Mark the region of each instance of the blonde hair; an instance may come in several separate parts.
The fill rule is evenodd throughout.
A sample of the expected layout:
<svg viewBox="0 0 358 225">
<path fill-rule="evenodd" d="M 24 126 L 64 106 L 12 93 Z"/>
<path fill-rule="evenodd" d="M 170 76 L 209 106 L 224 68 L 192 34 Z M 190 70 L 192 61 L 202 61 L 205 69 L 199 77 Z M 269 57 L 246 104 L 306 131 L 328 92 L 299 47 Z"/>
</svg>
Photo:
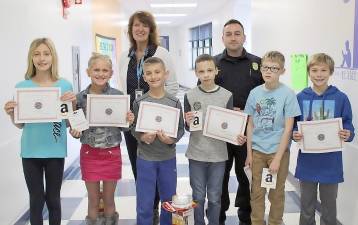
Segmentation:
<svg viewBox="0 0 358 225">
<path fill-rule="evenodd" d="M 155 22 L 154 16 L 150 13 L 146 11 L 138 11 L 131 15 L 131 16 L 129 20 L 128 27 L 128 34 L 130 42 L 132 47 L 136 49 L 137 47 L 136 41 L 134 40 L 133 35 L 133 28 L 134 20 L 137 19 L 142 23 L 148 26 L 150 30 L 149 29 L 148 45 L 153 45 L 158 46 L 159 44 L 159 39 L 157 30 L 157 26 Z"/>
<path fill-rule="evenodd" d="M 110 57 L 106 55 L 101 54 L 93 52 L 91 57 L 90 58 L 88 62 L 88 68 L 91 68 L 93 65 L 95 61 L 100 60 L 104 60 L 112 70 L 112 61 Z"/>
<path fill-rule="evenodd" d="M 309 61 L 307 65 L 307 70 L 309 73 L 310 68 L 316 65 L 321 64 L 327 64 L 329 66 L 330 74 L 333 74 L 334 70 L 334 60 L 328 55 L 324 53 L 318 53 L 311 56 Z"/>
<path fill-rule="evenodd" d="M 54 79 L 54 81 L 59 79 L 58 70 L 58 58 L 56 50 L 54 45 L 52 41 L 48 38 L 39 38 L 34 40 L 33 40 L 30 46 L 28 54 L 28 61 L 27 59 L 28 65 L 27 70 L 25 74 L 25 79 L 28 80 L 35 76 L 36 74 L 36 69 L 33 63 L 33 58 L 36 48 L 42 44 L 44 44 L 49 48 L 52 58 L 51 72 L 50 76 L 53 81 Z"/>
<path fill-rule="evenodd" d="M 285 57 L 284 56 L 281 52 L 275 51 L 270 51 L 268 52 L 263 56 L 261 61 L 262 63 L 267 60 L 278 63 L 282 69 L 283 68 L 284 68 L 285 61 Z"/>
</svg>

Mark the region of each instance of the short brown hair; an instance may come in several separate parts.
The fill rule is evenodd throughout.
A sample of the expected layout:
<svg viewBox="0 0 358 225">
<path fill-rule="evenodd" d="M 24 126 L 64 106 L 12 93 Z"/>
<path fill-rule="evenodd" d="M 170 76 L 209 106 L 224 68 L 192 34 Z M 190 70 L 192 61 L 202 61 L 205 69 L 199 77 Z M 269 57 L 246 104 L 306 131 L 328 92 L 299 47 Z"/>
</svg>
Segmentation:
<svg viewBox="0 0 358 225">
<path fill-rule="evenodd" d="M 210 61 L 214 63 L 215 66 L 215 61 L 213 57 L 214 56 L 212 56 L 208 54 L 203 54 L 201 55 L 200 55 L 196 58 L 195 63 L 195 70 L 196 68 L 198 63 L 206 61 Z"/>
<path fill-rule="evenodd" d="M 131 15 L 128 25 L 128 34 L 131 45 L 131 47 L 136 48 L 136 42 L 133 37 L 133 28 L 134 20 L 137 19 L 142 23 L 148 26 L 150 30 L 149 32 L 149 36 L 148 45 L 153 45 L 158 46 L 159 44 L 159 40 L 157 30 L 157 26 L 155 22 L 154 16 L 150 13 L 146 11 L 137 11 Z"/>
<path fill-rule="evenodd" d="M 151 57 L 147 58 L 144 62 L 143 67 L 145 67 L 147 65 L 157 64 L 161 64 L 163 67 L 165 71 L 166 69 L 165 64 L 163 60 L 157 57 Z"/>
<path fill-rule="evenodd" d="M 281 67 L 282 68 L 284 68 L 285 61 L 285 57 L 284 56 L 281 52 L 277 51 L 270 51 L 268 52 L 263 56 L 261 62 L 262 60 L 262 63 L 267 60 L 278 63 Z"/>
<path fill-rule="evenodd" d="M 241 22 L 235 19 L 231 19 L 225 23 L 223 27 L 225 28 L 227 25 L 236 24 L 240 25 L 243 31 L 243 33 L 245 33 L 244 30 L 244 28 Z"/>
<path fill-rule="evenodd" d="M 330 74 L 333 74 L 334 70 L 334 60 L 328 55 L 324 53 L 318 53 L 311 56 L 309 61 L 307 65 L 307 70 L 309 73 L 310 68 L 315 65 L 320 64 L 327 64 L 329 66 Z"/>
</svg>

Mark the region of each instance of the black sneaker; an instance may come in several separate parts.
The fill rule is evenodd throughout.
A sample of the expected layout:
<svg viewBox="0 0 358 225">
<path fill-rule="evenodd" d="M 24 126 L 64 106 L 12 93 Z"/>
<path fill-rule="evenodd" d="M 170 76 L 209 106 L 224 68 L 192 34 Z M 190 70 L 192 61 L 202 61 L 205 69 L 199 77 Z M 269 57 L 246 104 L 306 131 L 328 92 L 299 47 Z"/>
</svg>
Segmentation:
<svg viewBox="0 0 358 225">
<path fill-rule="evenodd" d="M 159 214 L 159 210 L 157 209 L 153 209 L 153 225 L 159 225 L 160 219 Z"/>
</svg>

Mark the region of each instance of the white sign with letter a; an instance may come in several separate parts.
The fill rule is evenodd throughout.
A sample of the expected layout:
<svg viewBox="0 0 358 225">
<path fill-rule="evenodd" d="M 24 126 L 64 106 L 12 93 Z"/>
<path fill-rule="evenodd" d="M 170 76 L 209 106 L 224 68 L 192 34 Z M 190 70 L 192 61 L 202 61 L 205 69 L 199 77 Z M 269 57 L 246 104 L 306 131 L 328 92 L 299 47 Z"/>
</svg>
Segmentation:
<svg viewBox="0 0 358 225">
<path fill-rule="evenodd" d="M 277 174 L 277 173 L 274 174 L 270 173 L 268 168 L 263 168 L 262 175 L 261 183 L 261 187 L 267 188 L 274 189 L 276 188 Z"/>
<path fill-rule="evenodd" d="M 70 102 L 60 102 L 60 115 L 61 119 L 68 119 L 70 115 L 74 114 L 73 113 L 72 103 Z"/>
<path fill-rule="evenodd" d="M 203 126 L 202 121 L 203 115 L 202 111 L 193 111 L 194 115 L 193 119 L 190 124 L 190 131 L 197 131 L 202 130 L 202 124 Z"/>
</svg>

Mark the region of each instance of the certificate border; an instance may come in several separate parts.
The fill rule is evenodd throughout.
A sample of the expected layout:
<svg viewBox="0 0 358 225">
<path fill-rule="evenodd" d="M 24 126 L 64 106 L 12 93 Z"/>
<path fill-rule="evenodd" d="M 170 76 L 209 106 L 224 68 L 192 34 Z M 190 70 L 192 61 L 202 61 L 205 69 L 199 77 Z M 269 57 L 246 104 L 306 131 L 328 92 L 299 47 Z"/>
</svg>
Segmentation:
<svg viewBox="0 0 358 225">
<path fill-rule="evenodd" d="M 180 115 L 180 109 L 169 106 L 156 103 L 148 102 L 141 102 L 140 105 L 138 113 L 138 117 L 136 127 L 136 131 L 143 132 L 155 132 L 157 131 L 153 129 L 149 129 L 141 127 L 141 123 L 143 118 L 145 118 L 141 115 L 143 114 L 144 107 L 156 107 L 163 108 L 166 110 L 172 111 L 176 112 L 176 119 L 175 123 L 177 124 L 179 123 Z M 173 129 L 175 130 L 171 132 L 165 132 L 168 136 L 176 138 L 177 136 L 178 127 L 176 125 L 177 129 Z"/>
<path fill-rule="evenodd" d="M 298 128 L 300 132 L 303 132 L 303 126 L 314 126 L 324 124 L 335 123 L 333 124 L 338 123 L 338 126 L 341 130 L 342 128 L 342 119 L 340 118 L 333 118 L 335 119 L 331 119 L 320 121 L 299 121 L 298 124 Z M 323 153 L 332 152 L 341 151 L 343 147 L 343 141 L 341 140 L 339 146 L 328 148 L 311 148 L 307 150 L 304 139 L 303 138 L 301 151 L 304 153 Z"/>
<path fill-rule="evenodd" d="M 103 121 L 97 122 L 93 122 L 93 120 L 91 116 L 90 110 L 96 102 L 96 100 L 105 99 L 110 99 L 119 100 L 121 103 L 124 99 L 125 101 L 125 106 L 127 110 L 127 113 L 130 109 L 130 105 L 129 104 L 130 100 L 130 96 L 128 95 L 108 95 L 92 94 L 88 94 L 87 97 L 87 110 L 86 108 L 87 114 L 87 118 L 89 125 L 89 127 L 101 127 L 99 126 L 106 127 L 124 127 L 128 128 L 129 126 L 129 122 L 123 123 L 116 123 Z"/>
<path fill-rule="evenodd" d="M 17 106 L 14 113 L 15 115 L 14 122 L 17 123 L 35 123 L 56 122 L 61 122 L 62 120 L 60 117 L 60 113 L 56 113 L 56 117 L 43 117 L 39 118 L 35 117 L 23 118 L 20 117 L 19 107 Z M 16 88 L 15 96 L 15 100 L 19 105 L 20 103 L 20 98 L 19 94 L 22 92 L 29 92 L 27 93 L 33 92 L 31 93 L 40 92 L 55 92 L 57 95 L 57 99 L 61 98 L 60 97 L 61 89 L 58 87 L 38 87 L 36 88 Z M 58 110 L 55 110 L 58 112 L 60 109 L 60 105 L 58 105 Z"/>
<path fill-rule="evenodd" d="M 227 109 L 215 106 L 209 105 L 207 109 L 204 126 L 203 133 L 204 136 L 206 136 L 217 139 L 227 142 L 237 145 L 239 145 L 238 144 L 237 140 L 233 141 L 232 139 L 227 138 L 224 136 L 222 136 L 211 133 L 207 130 L 210 122 L 208 119 L 213 111 L 220 111 L 228 114 L 232 114 L 236 115 L 240 117 L 244 117 L 244 119 L 241 125 L 240 134 L 243 135 L 245 131 L 246 127 L 247 119 L 247 114 L 237 111 Z"/>
</svg>

